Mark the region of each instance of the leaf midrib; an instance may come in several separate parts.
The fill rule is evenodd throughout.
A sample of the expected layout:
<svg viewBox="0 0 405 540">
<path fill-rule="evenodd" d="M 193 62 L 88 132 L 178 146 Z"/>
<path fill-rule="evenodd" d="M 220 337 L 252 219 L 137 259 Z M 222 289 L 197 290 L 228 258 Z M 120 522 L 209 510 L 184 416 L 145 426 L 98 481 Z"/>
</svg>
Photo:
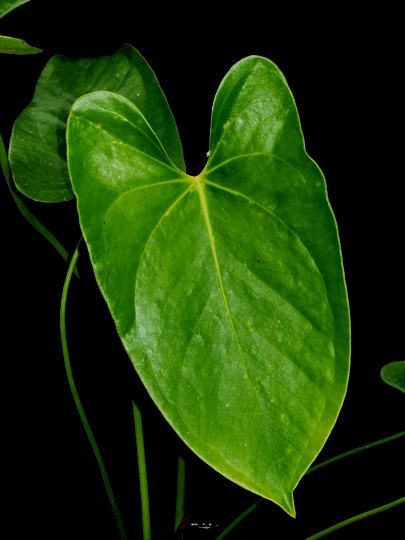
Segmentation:
<svg viewBox="0 0 405 540">
<path fill-rule="evenodd" d="M 237 335 L 224 288 L 215 244 L 215 240 L 209 216 L 208 207 L 202 183 L 200 176 L 197 176 L 195 181 L 198 191 L 209 240 L 214 262 L 216 272 L 221 293 L 230 324 L 233 335 L 238 349 L 252 394 L 253 395 L 256 407 L 259 413 L 258 405 L 255 394 L 253 390 L 243 354 Z"/>
<path fill-rule="evenodd" d="M 231 312 L 228 303 L 223 284 L 215 245 L 215 241 L 209 217 L 208 206 L 203 187 L 203 182 L 199 174 L 196 178 L 195 183 L 197 187 L 203 212 L 204 219 L 206 224 L 208 236 L 213 257 L 216 272 L 221 293 L 228 317 L 232 331 L 246 375 L 246 380 L 248 381 L 250 389 L 255 405 L 258 417 L 263 422 L 261 413 L 258 405 L 256 396 L 252 386 L 249 374 L 247 369 L 246 364 L 233 322 Z M 278 478 L 280 487 L 283 485 L 276 466 L 275 465 L 274 470 Z"/>
</svg>

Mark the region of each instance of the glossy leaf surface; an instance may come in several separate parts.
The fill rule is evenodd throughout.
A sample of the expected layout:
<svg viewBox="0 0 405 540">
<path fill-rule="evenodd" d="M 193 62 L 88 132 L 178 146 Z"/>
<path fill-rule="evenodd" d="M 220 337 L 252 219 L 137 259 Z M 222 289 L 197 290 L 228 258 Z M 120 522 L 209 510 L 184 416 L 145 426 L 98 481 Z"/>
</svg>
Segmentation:
<svg viewBox="0 0 405 540">
<path fill-rule="evenodd" d="M 183 154 L 180 140 L 175 122 L 165 97 L 153 72 L 148 64 L 135 48 L 125 43 L 114 55 L 97 58 L 85 58 L 73 60 L 61 55 L 55 56 L 49 60 L 38 80 L 32 101 L 20 114 L 14 124 L 10 141 L 9 158 L 11 169 L 16 186 L 27 197 L 42 202 L 60 202 L 70 200 L 74 198 L 66 162 L 66 123 L 71 105 L 81 95 L 98 90 L 109 90 L 125 97 L 135 104 L 146 118 L 164 145 L 171 159 L 180 169 L 185 170 Z"/>
<path fill-rule="evenodd" d="M 294 99 L 281 72 L 270 60 L 252 55 L 238 62 L 224 78 L 215 97 L 211 119 L 210 158 L 199 177 L 187 176 L 172 163 L 155 133 L 138 108 L 124 98 L 109 92 L 97 92 L 78 99 L 72 107 L 67 126 L 68 166 L 77 200 L 80 223 L 100 289 L 108 305 L 121 340 L 146 388 L 168 422 L 191 449 L 218 472 L 243 487 L 277 503 L 294 517 L 293 489 L 319 453 L 335 423 L 345 395 L 349 371 L 350 331 L 348 303 L 336 223 L 327 196 L 324 177 L 315 163 L 307 156 Z"/>
</svg>

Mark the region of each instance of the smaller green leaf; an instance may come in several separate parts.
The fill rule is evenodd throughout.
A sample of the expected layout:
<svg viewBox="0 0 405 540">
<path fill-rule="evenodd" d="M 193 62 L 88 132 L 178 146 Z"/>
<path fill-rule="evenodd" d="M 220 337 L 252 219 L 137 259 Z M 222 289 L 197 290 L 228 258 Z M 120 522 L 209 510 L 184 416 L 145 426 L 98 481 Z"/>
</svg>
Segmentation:
<svg viewBox="0 0 405 540">
<path fill-rule="evenodd" d="M 30 1 L 31 0 L 0 0 L 0 19 L 18 7 Z"/>
<path fill-rule="evenodd" d="M 381 370 L 380 375 L 383 381 L 387 384 L 405 393 L 405 361 L 396 361 L 388 364 L 384 366 Z"/>
<path fill-rule="evenodd" d="M 4 36 L 0 36 L 0 53 L 9 54 L 20 55 L 24 55 L 35 54 L 43 52 L 42 49 L 37 48 L 30 45 L 28 43 L 21 39 Z"/>
<path fill-rule="evenodd" d="M 67 169 L 65 131 L 70 108 L 74 101 L 81 96 L 96 91 L 111 91 L 126 98 L 140 110 L 162 143 L 169 158 L 176 166 L 185 172 L 185 166 L 182 148 L 175 120 L 163 92 L 151 67 L 135 48 L 128 44 L 125 44 L 112 55 L 96 58 L 71 59 L 61 55 L 53 56 L 46 65 L 37 82 L 31 103 L 23 110 L 14 123 L 9 148 L 9 162 L 14 181 L 18 190 L 31 199 L 42 202 L 60 202 L 75 199 Z"/>
<path fill-rule="evenodd" d="M 67 262 L 69 255 L 65 249 L 50 231 L 34 216 L 25 203 L 15 192 L 10 179 L 10 172 L 7 154 L 1 134 L 0 135 L 0 165 L 4 175 L 11 194 L 18 208 L 22 214 L 33 227 L 49 241 Z M 77 267 L 75 267 L 74 272 L 80 278 Z"/>
</svg>

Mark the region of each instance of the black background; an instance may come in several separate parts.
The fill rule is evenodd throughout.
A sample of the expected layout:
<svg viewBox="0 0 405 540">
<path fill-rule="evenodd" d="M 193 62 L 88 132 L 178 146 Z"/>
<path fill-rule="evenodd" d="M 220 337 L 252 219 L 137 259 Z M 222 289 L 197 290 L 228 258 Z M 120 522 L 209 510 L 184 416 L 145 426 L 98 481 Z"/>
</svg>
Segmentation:
<svg viewBox="0 0 405 540">
<path fill-rule="evenodd" d="M 218 5 L 181 8 L 121 2 L 98 8 L 99 2 L 31 2 L 0 20 L 0 34 L 20 38 L 44 50 L 41 54 L 24 56 L 0 55 L 1 132 L 7 148 L 14 120 L 31 100 L 36 82 L 47 61 L 57 53 L 72 58 L 110 56 L 125 43 L 133 44 L 151 65 L 168 100 L 180 131 L 188 173 L 196 176 L 205 165 L 208 148 L 211 107 L 219 84 L 229 69 L 243 57 L 255 54 L 272 59 L 284 73 L 297 103 L 308 154 L 318 163 L 326 178 L 330 200 L 339 228 L 352 320 L 352 366 L 347 395 L 336 424 L 315 464 L 347 451 L 404 430 L 404 395 L 381 382 L 379 373 L 385 363 L 403 359 L 400 346 L 403 315 L 398 315 L 402 277 L 398 257 L 401 212 L 398 208 L 399 177 L 395 129 L 397 109 L 396 61 L 389 44 L 367 26 L 371 22 L 352 12 L 351 18 L 308 11 L 263 12 L 261 8 L 245 5 L 244 11 L 221 12 Z M 2 518 L 0 538 L 12 540 L 116 539 L 120 537 L 95 458 L 72 397 L 65 370 L 60 340 L 59 307 L 68 264 L 20 214 L 4 181 L 0 186 L 3 218 L 2 247 L 3 322 L 1 364 L 2 410 Z M 212 539 L 259 497 L 231 483 L 199 459 L 179 439 L 152 402 L 124 350 L 107 307 L 97 287 L 84 242 L 78 259 L 81 281 L 73 276 L 67 304 L 67 333 L 70 358 L 77 389 L 106 466 L 129 539 L 141 537 L 140 502 L 131 399 L 136 400 L 143 413 L 153 539 L 172 538 L 178 452 L 186 459 L 186 514 L 192 514 L 183 540 Z M 341 521 L 404 496 L 404 438 L 342 460 L 301 480 L 294 493 L 297 518 L 292 518 L 268 500 L 228 536 L 230 540 L 242 538 L 285 538 L 300 540 Z M 51 204 L 39 203 L 22 196 L 31 210 L 72 255 L 80 236 L 75 201 Z M 376 538 L 395 538 L 405 509 L 401 505 L 333 533 L 333 539 L 362 535 L 371 528 Z M 382 13 L 379 28 L 386 28 Z"/>
</svg>

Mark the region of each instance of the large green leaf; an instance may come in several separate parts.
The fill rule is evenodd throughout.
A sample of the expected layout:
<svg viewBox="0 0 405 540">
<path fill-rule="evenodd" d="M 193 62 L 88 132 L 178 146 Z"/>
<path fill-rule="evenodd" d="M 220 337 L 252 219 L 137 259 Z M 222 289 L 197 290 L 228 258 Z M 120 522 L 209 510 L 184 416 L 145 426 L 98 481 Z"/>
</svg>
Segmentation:
<svg viewBox="0 0 405 540">
<path fill-rule="evenodd" d="M 273 501 L 295 517 L 292 491 L 321 450 L 335 423 L 346 392 L 349 371 L 350 339 L 349 310 L 336 223 L 327 196 L 325 180 L 317 165 L 307 156 L 294 99 L 280 70 L 268 59 L 252 55 L 235 64 L 222 81 L 214 101 L 211 124 L 210 157 L 203 172 L 194 178 L 185 174 L 173 164 L 141 111 L 126 99 L 109 92 L 96 92 L 78 99 L 72 106 L 67 126 L 68 166 L 77 200 L 80 223 L 99 286 L 114 319 L 119 336 L 149 394 L 178 435 L 203 460 L 234 483 Z"/>
<path fill-rule="evenodd" d="M 135 104 L 146 118 L 164 146 L 170 158 L 180 169 L 185 170 L 182 148 L 175 121 L 156 77 L 149 65 L 134 47 L 125 43 L 113 56 L 72 60 L 62 55 L 57 55 L 50 59 L 39 77 L 31 103 L 23 110 L 14 123 L 9 148 L 9 161 L 16 187 L 27 197 L 42 202 L 60 202 L 70 200 L 74 198 L 66 163 L 66 144 L 65 137 L 66 123 L 71 105 L 80 96 L 98 90 L 108 90 L 123 96 Z"/>
</svg>

